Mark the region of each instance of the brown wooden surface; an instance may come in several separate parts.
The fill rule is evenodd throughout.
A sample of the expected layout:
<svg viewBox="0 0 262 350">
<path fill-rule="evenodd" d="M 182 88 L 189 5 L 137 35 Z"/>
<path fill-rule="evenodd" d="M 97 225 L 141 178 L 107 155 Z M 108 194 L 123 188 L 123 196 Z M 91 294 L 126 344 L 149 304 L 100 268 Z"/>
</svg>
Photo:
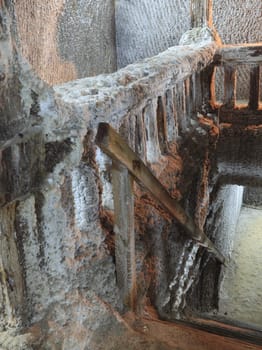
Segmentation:
<svg viewBox="0 0 262 350">
<path fill-rule="evenodd" d="M 225 105 L 225 107 L 229 109 L 233 109 L 235 107 L 236 95 L 236 69 L 230 66 L 225 66 L 224 73 L 224 98 L 223 105 Z"/>
<path fill-rule="evenodd" d="M 244 45 L 226 45 L 218 49 L 215 55 L 214 59 L 216 64 L 225 63 L 229 63 L 233 65 L 244 64 L 255 64 L 262 63 L 262 44 L 246 44 Z"/>
<path fill-rule="evenodd" d="M 260 90 L 259 78 L 260 78 L 260 66 L 250 67 L 250 89 L 249 104 L 249 108 L 253 110 L 254 110 L 258 109 L 259 104 Z"/>
<path fill-rule="evenodd" d="M 191 0 L 191 27 L 193 28 L 207 26 L 211 27 L 212 25 L 212 5 L 210 1 L 208 0 L 200 0 L 202 1 L 196 0 Z"/>
<path fill-rule="evenodd" d="M 147 188 L 157 201 L 158 201 L 169 211 L 186 230 L 189 237 L 193 239 L 213 253 L 220 262 L 224 263 L 225 259 L 205 234 L 197 227 L 192 219 L 187 214 L 177 201 L 171 197 L 165 188 L 145 165 L 142 161 L 131 149 L 118 133 L 107 123 L 100 123 L 99 126 L 96 141 L 97 145 L 108 155 L 114 160 L 118 161 L 126 167 L 135 178 L 139 181 Z"/>
<path fill-rule="evenodd" d="M 144 326 L 146 330 L 146 334 L 164 342 L 172 349 L 177 350 L 257 350 L 261 349 L 261 342 L 255 344 L 243 339 L 237 339 L 236 337 L 232 337 L 227 334 L 214 334 L 211 330 L 207 331 L 203 329 L 197 329 L 189 325 L 175 323 L 165 322 L 158 320 L 144 320 Z"/>
<path fill-rule="evenodd" d="M 262 110 L 254 111 L 246 108 L 231 110 L 224 109 L 223 107 L 218 110 L 219 119 L 219 123 L 228 123 L 238 125 L 249 126 L 254 125 L 258 125 L 262 124 Z"/>
<path fill-rule="evenodd" d="M 135 310 L 136 296 L 136 270 L 135 249 L 134 214 L 133 176 L 129 173 L 127 169 L 117 162 L 113 162 L 112 173 L 113 192 L 115 217 L 114 221 L 115 241 L 115 249 L 116 267 L 117 283 L 123 303 L 126 306 L 131 310 Z"/>
</svg>

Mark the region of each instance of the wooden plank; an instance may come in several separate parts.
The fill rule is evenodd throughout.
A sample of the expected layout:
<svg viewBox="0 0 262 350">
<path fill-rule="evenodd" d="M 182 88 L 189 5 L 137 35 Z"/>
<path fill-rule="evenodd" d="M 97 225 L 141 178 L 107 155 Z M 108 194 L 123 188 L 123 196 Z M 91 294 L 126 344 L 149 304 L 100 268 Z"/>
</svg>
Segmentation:
<svg viewBox="0 0 262 350">
<path fill-rule="evenodd" d="M 225 317 L 202 318 L 201 317 L 191 317 L 185 322 L 182 321 L 182 323 L 187 324 L 189 323 L 192 327 L 199 329 L 208 331 L 208 332 L 220 335 L 224 337 L 230 337 L 241 340 L 246 341 L 258 345 L 262 345 L 262 334 L 261 329 L 256 328 L 252 325 L 245 324 L 238 321 L 232 320 Z"/>
<path fill-rule="evenodd" d="M 215 69 L 214 65 L 210 65 L 200 72 L 201 91 L 202 99 L 202 108 L 206 113 L 211 112 L 212 112 L 213 108 L 214 90 L 214 82 L 213 84 L 215 73 Z"/>
<path fill-rule="evenodd" d="M 126 167 L 135 178 L 137 180 L 141 182 L 153 196 L 158 201 L 169 211 L 186 230 L 188 236 L 196 241 L 201 245 L 207 248 L 221 263 L 225 263 L 225 259 L 222 254 L 218 251 L 214 245 L 204 233 L 201 229 L 199 229 L 176 200 L 172 198 L 164 187 L 157 179 L 141 160 L 130 148 L 118 133 L 107 123 L 100 123 L 98 129 L 96 140 L 96 144 L 108 155 L 114 160 L 118 161 Z"/>
<path fill-rule="evenodd" d="M 224 73 L 225 71 L 224 80 L 224 98 L 223 105 L 228 109 L 232 109 L 235 107 L 236 99 L 236 69 L 233 67 L 229 66 L 225 66 Z"/>
<path fill-rule="evenodd" d="M 257 64 L 262 63 L 262 44 L 246 44 L 244 45 L 226 45 L 218 49 L 214 57 L 215 64 L 219 64 L 224 63 L 233 65 L 244 64 Z"/>
<path fill-rule="evenodd" d="M 259 106 L 260 88 L 259 80 L 260 78 L 260 68 L 259 66 L 255 66 L 250 68 L 250 86 L 249 105 L 249 109 L 253 110 L 257 110 Z"/>
<path fill-rule="evenodd" d="M 117 162 L 113 162 L 112 173 L 113 194 L 114 200 L 115 222 L 114 220 L 115 242 L 115 248 L 116 268 L 117 282 L 122 299 L 125 306 L 134 311 L 135 311 L 136 297 L 136 272 L 135 249 L 134 215 L 133 177 L 126 168 L 125 168 Z"/>
<path fill-rule="evenodd" d="M 157 112 L 156 110 L 157 123 L 158 135 L 159 147 L 161 151 L 162 154 L 165 154 L 167 151 L 167 127 L 166 108 L 166 98 L 161 96 L 159 96 L 157 102 Z"/>
<path fill-rule="evenodd" d="M 191 27 L 194 28 L 207 26 L 212 27 L 212 2 L 209 0 L 191 0 Z"/>
<path fill-rule="evenodd" d="M 242 108 L 244 109 L 237 109 L 229 111 L 222 107 L 218 110 L 219 122 L 222 123 L 228 123 L 236 125 L 248 126 L 255 125 L 261 125 L 262 123 L 262 110 L 252 111 L 253 110 Z"/>
</svg>

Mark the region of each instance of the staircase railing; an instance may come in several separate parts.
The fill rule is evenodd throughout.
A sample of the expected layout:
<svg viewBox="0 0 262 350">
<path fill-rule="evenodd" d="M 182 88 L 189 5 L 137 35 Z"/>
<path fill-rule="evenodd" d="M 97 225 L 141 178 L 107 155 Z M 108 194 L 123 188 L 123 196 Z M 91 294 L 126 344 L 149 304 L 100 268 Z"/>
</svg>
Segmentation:
<svg viewBox="0 0 262 350">
<path fill-rule="evenodd" d="M 222 46 L 217 52 L 214 58 L 215 64 L 216 66 L 220 66 L 224 72 L 224 95 L 222 98 L 222 104 L 215 107 L 219 110 L 219 120 L 223 123 L 228 123 L 250 125 L 254 125 L 261 124 L 262 120 L 262 112 L 260 99 L 261 81 L 260 69 L 262 64 L 262 44 L 253 44 L 251 45 L 230 45 Z M 247 95 L 245 99 L 248 103 L 240 104 L 237 100 L 238 68 L 244 65 L 249 71 L 249 82 L 241 81 L 240 83 L 246 85 Z"/>
</svg>

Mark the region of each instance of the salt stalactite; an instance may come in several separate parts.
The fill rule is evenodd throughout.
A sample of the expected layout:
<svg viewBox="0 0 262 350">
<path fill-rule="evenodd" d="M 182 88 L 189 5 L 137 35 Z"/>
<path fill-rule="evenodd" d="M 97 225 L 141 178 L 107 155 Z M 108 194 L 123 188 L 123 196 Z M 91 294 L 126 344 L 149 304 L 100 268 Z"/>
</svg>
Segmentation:
<svg viewBox="0 0 262 350">
<path fill-rule="evenodd" d="M 191 269 L 195 263 L 196 254 L 197 254 L 199 247 L 197 244 L 193 244 L 192 241 L 188 240 L 185 245 L 183 251 L 179 260 L 177 268 L 175 272 L 175 277 L 168 287 L 173 295 L 173 299 L 174 301 L 172 307 L 172 311 L 176 313 L 176 318 L 181 318 L 180 312 L 182 308 L 183 310 L 184 304 L 184 298 L 187 292 L 194 281 L 194 277 L 190 275 Z"/>
<path fill-rule="evenodd" d="M 111 166 L 111 162 L 110 158 L 101 151 L 100 148 L 96 148 L 96 162 L 98 166 L 98 169 L 103 188 L 102 195 L 102 206 L 107 209 L 112 210 L 114 209 L 113 198 L 113 194 L 112 185 L 109 178 L 108 171 Z"/>
</svg>

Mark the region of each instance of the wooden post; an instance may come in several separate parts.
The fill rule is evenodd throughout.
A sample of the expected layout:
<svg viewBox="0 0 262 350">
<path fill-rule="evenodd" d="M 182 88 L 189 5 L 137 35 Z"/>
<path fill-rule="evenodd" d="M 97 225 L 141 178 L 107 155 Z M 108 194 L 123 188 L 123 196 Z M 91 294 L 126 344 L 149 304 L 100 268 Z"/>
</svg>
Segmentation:
<svg viewBox="0 0 262 350">
<path fill-rule="evenodd" d="M 135 249 L 134 217 L 134 207 L 133 184 L 133 176 L 118 162 L 113 162 L 112 173 L 112 178 L 114 202 L 115 222 L 114 221 L 115 241 L 115 251 L 116 265 L 117 283 L 125 306 L 134 311 L 136 302 L 136 272 Z"/>
<path fill-rule="evenodd" d="M 200 228 L 196 227 L 194 221 L 187 214 L 177 201 L 170 196 L 168 192 L 141 160 L 130 148 L 118 133 L 107 123 L 99 123 L 98 132 L 96 138 L 96 144 L 108 155 L 114 160 L 118 161 L 126 167 L 132 175 L 146 187 L 157 201 L 159 201 L 177 220 L 185 229 L 189 237 L 193 239 L 213 253 L 218 260 L 222 263 L 224 263 L 225 259 L 222 254 L 218 251 L 214 245 Z"/>
<path fill-rule="evenodd" d="M 251 67 L 250 70 L 250 86 L 249 105 L 249 109 L 253 110 L 257 110 L 259 106 L 260 86 L 259 82 L 260 74 L 260 68 L 257 64 L 257 66 Z"/>
<path fill-rule="evenodd" d="M 191 26 L 192 28 L 201 27 L 207 26 L 212 27 L 212 1 L 210 0 L 191 0 Z"/>
<path fill-rule="evenodd" d="M 236 101 L 236 68 L 228 65 L 226 65 L 224 71 L 225 72 L 224 77 L 224 98 L 223 105 L 228 109 L 234 109 Z"/>
</svg>

